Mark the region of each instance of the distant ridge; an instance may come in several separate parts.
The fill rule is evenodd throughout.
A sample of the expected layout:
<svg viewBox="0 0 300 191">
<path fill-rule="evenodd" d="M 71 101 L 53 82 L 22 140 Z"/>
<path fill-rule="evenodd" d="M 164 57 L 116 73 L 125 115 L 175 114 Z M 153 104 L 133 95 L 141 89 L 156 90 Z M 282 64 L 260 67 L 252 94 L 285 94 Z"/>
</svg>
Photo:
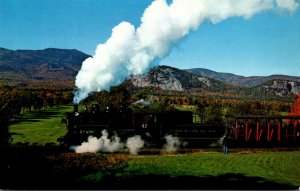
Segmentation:
<svg viewBox="0 0 300 191">
<path fill-rule="evenodd" d="M 300 82 L 300 77 L 298 76 L 281 75 L 279 74 L 267 76 L 254 76 L 246 77 L 229 73 L 216 72 L 208 69 L 200 68 L 194 68 L 184 70 L 193 74 L 199 75 L 216 79 L 236 86 L 245 87 L 253 87 L 261 84 L 271 80 L 284 80 L 291 81 Z"/>
</svg>

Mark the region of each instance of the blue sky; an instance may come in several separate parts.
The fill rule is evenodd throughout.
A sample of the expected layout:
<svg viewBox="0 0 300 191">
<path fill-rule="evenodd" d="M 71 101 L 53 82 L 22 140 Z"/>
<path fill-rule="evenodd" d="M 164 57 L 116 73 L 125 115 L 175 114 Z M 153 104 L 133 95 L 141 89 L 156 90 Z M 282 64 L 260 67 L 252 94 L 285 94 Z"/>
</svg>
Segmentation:
<svg viewBox="0 0 300 191">
<path fill-rule="evenodd" d="M 220 72 L 227 72 L 247 76 L 259 75 L 282 74 L 300 76 L 300 10 L 291 15 L 285 13 L 263 12 L 247 20 L 240 18 L 231 18 L 216 24 L 206 22 L 201 25 L 197 31 L 190 34 L 179 43 L 161 63 L 183 69 L 192 68 L 205 68 Z M 127 21 L 138 27 L 144 10 L 152 1 L 148 0 L 0 0 L 0 47 L 11 49 L 42 49 L 51 47 L 59 48 L 77 49 L 93 56 L 97 44 L 103 43 L 110 37 L 112 28 L 122 21 Z"/>
</svg>

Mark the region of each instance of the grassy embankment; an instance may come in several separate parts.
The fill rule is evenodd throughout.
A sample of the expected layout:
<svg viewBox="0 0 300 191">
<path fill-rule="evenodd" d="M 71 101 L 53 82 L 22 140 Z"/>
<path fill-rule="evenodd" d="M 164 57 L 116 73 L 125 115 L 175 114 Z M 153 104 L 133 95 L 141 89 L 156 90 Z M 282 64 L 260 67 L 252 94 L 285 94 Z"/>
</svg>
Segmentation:
<svg viewBox="0 0 300 191">
<path fill-rule="evenodd" d="M 111 189 L 115 190 L 120 189 L 124 190 L 129 189 L 145 190 L 154 189 L 194 189 L 198 190 L 219 189 L 240 189 L 265 190 L 267 189 L 294 190 L 298 189 L 300 182 L 299 151 L 279 152 L 260 152 L 232 153 L 226 156 L 219 152 L 204 152 L 185 154 L 159 155 L 141 155 L 131 156 L 125 153 L 113 154 L 93 153 L 79 154 L 67 152 L 60 153 L 56 153 L 54 148 L 43 149 L 30 146 L 33 148 L 18 148 L 16 153 L 11 151 L 10 167 L 5 174 L 0 175 L 0 188 L 19 189 Z"/>
</svg>

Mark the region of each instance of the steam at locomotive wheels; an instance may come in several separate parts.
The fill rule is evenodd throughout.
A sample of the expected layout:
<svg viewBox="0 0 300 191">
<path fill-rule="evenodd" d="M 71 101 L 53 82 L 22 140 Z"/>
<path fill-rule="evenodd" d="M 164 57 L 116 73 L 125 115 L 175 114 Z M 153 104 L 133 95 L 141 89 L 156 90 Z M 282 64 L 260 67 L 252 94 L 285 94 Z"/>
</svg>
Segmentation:
<svg viewBox="0 0 300 191">
<path fill-rule="evenodd" d="M 105 130 L 111 135 L 116 135 L 123 140 L 131 136 L 140 135 L 148 147 L 161 147 L 165 142 L 165 136 L 170 135 L 178 138 L 182 142 L 181 147 L 187 148 L 200 147 L 204 148 L 216 144 L 220 144 L 225 132 L 229 140 L 230 147 L 291 147 L 300 146 L 300 116 L 284 116 L 254 115 L 244 115 L 226 116 L 226 123 L 214 124 L 200 122 L 196 122 L 194 114 L 190 111 L 169 111 L 161 112 L 139 111 L 134 111 L 128 108 L 122 108 L 112 110 L 108 107 L 104 110 L 100 110 L 99 105 L 95 104 L 90 108 L 86 108 L 79 112 L 78 105 L 74 105 L 74 111 L 66 113 L 64 118 L 68 131 L 66 135 L 58 139 L 61 143 L 69 146 L 74 145 L 78 145 L 87 140 L 89 136 L 101 137 L 101 132 Z"/>
</svg>

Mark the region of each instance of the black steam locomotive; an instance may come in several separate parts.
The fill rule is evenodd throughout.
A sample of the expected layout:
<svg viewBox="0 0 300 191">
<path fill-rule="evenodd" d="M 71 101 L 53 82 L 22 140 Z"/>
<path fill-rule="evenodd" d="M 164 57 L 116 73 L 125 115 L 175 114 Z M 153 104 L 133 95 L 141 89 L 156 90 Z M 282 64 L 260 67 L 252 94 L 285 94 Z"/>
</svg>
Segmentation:
<svg viewBox="0 0 300 191">
<path fill-rule="evenodd" d="M 93 109 L 80 112 L 78 110 L 78 106 L 75 104 L 73 112 L 66 113 L 64 121 L 65 120 L 68 131 L 64 137 L 59 138 L 60 142 L 67 145 L 77 145 L 87 140 L 88 136 L 93 135 L 91 136 L 101 137 L 102 130 L 106 130 L 109 135 L 116 135 L 121 138 L 121 141 L 126 140 L 129 136 L 140 135 L 149 147 L 155 147 L 160 146 L 165 143 L 165 135 L 171 135 L 180 139 L 182 143 L 187 143 L 186 146 L 203 145 L 201 146 L 207 145 L 220 139 L 224 135 L 225 129 L 225 125 L 203 124 L 195 123 L 195 117 L 191 111 L 176 111 L 154 112 L 149 112 L 145 111 L 141 112 L 134 112 L 130 109 L 109 110 L 101 111 L 99 105 L 93 105 Z"/>
</svg>

